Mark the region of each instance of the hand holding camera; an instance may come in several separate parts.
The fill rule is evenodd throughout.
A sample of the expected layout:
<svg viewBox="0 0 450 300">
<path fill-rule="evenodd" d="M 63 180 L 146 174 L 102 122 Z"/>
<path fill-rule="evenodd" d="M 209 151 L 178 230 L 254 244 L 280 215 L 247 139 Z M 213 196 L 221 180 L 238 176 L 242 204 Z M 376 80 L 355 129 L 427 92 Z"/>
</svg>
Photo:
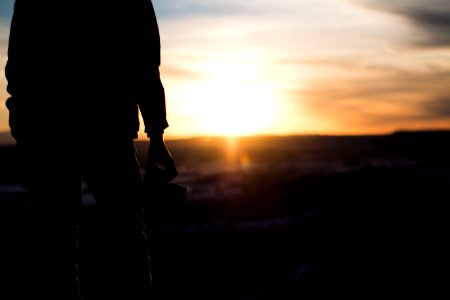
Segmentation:
<svg viewBox="0 0 450 300">
<path fill-rule="evenodd" d="M 178 222 L 183 218 L 187 197 L 187 190 L 184 186 L 177 184 L 171 182 L 178 174 L 174 161 L 161 136 L 155 137 L 152 136 L 150 142 L 148 150 L 148 160 L 145 168 L 145 172 L 143 181 L 144 185 L 144 203 L 147 213 L 147 223 L 152 225 L 164 223 L 174 223 Z"/>
</svg>

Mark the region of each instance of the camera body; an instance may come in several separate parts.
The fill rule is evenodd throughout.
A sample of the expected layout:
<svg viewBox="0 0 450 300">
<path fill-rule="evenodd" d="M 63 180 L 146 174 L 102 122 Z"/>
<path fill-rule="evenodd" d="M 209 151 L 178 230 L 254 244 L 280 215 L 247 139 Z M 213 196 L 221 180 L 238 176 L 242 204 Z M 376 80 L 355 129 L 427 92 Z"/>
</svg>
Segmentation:
<svg viewBox="0 0 450 300">
<path fill-rule="evenodd" d="M 156 166 L 151 169 L 147 169 L 143 179 L 143 202 L 145 213 L 145 218 L 147 225 L 153 226 L 165 224 L 176 224 L 182 221 L 186 214 L 187 196 L 187 188 L 179 184 L 168 182 L 164 179 L 165 177 L 162 170 Z"/>
</svg>

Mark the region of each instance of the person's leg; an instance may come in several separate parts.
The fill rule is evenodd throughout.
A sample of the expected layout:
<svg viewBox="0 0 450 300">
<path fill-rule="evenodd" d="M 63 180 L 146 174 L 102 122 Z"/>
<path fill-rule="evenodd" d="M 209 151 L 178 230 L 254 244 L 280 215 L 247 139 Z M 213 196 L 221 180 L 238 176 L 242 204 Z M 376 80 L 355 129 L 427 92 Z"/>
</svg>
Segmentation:
<svg viewBox="0 0 450 300">
<path fill-rule="evenodd" d="M 134 147 L 133 138 L 119 141 L 108 140 L 107 146 L 99 141 L 90 142 L 83 151 L 86 158 L 84 166 L 84 178 L 96 201 L 95 215 L 89 224 L 82 224 L 80 232 L 80 258 L 81 286 L 85 300 L 96 299 L 151 299 L 151 283 L 150 262 L 147 249 L 147 239 L 144 232 L 143 211 L 140 201 L 141 177 Z"/>
<path fill-rule="evenodd" d="M 33 139 L 19 142 L 18 147 L 21 170 L 21 177 L 22 185 L 30 195 L 30 204 L 26 211 L 23 237 L 19 243 L 16 255 L 18 258 L 16 271 L 21 285 L 17 290 L 18 299 L 65 299 L 72 300 L 79 299 L 79 285 L 77 275 L 77 226 L 79 219 L 81 200 L 81 178 L 74 163 L 73 152 L 69 145 L 65 145 Z"/>
</svg>

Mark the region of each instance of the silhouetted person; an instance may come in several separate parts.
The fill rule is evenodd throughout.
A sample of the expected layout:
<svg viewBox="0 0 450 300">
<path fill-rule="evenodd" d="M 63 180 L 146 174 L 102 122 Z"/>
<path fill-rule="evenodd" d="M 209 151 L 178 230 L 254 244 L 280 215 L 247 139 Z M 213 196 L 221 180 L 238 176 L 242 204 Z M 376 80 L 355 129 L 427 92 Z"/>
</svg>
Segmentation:
<svg viewBox="0 0 450 300">
<path fill-rule="evenodd" d="M 6 74 L 10 97 L 6 104 L 10 113 L 10 130 L 17 142 L 20 159 L 21 183 L 32 197 L 28 220 L 30 229 L 24 237 L 24 242 L 17 250 L 18 258 L 12 279 L 17 279 L 18 288 L 9 299 L 80 299 L 80 285 L 84 299 L 149 299 L 151 282 L 150 265 L 142 219 L 142 206 L 140 201 L 141 175 L 135 153 L 134 142 L 139 128 L 138 109 L 142 113 L 146 132 L 150 139 L 148 166 L 158 163 L 165 171 L 166 180 L 170 181 L 178 175 L 174 162 L 163 140 L 163 133 L 167 127 L 164 89 L 160 79 L 160 40 L 156 17 L 150 0 L 46 0 L 16 0 L 11 26 Z M 82 230 L 78 234 L 83 178 L 96 200 L 98 211 L 96 226 L 87 229 L 91 238 L 88 243 Z"/>
</svg>

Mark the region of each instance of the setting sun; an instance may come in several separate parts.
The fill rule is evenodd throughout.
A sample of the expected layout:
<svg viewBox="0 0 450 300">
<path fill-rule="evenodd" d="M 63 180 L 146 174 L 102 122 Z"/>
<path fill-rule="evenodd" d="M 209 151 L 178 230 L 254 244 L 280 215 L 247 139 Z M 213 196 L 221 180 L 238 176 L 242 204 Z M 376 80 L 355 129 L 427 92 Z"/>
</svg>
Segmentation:
<svg viewBox="0 0 450 300">
<path fill-rule="evenodd" d="M 237 136 L 251 134 L 256 134 L 268 129 L 277 116 L 277 103 L 269 80 L 260 75 L 254 65 L 244 64 L 228 64 L 222 63 L 211 63 L 201 66 L 201 70 L 204 74 L 208 74 L 207 78 L 177 87 L 173 92 L 172 96 L 183 100 L 183 107 L 178 109 L 191 118 L 199 132 L 206 135 L 216 135 Z"/>
</svg>

